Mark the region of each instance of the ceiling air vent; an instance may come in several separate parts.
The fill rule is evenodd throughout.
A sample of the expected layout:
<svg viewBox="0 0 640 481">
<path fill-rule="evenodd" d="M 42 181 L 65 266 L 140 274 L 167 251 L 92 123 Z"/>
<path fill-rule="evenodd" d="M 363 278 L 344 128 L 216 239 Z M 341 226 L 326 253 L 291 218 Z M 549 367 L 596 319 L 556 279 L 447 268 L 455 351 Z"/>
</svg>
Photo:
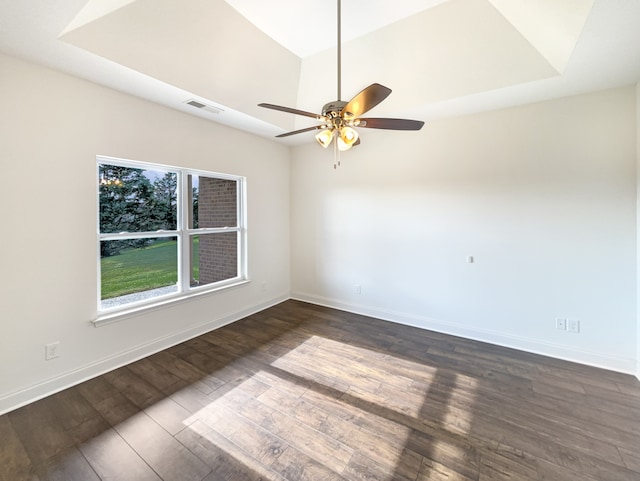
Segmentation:
<svg viewBox="0 0 640 481">
<path fill-rule="evenodd" d="M 191 99 L 193 100 L 189 100 L 185 101 L 185 103 L 196 108 L 206 111 L 213 114 L 218 114 L 224 110 L 210 105 L 205 104 L 199 101 L 195 100 Z"/>
</svg>

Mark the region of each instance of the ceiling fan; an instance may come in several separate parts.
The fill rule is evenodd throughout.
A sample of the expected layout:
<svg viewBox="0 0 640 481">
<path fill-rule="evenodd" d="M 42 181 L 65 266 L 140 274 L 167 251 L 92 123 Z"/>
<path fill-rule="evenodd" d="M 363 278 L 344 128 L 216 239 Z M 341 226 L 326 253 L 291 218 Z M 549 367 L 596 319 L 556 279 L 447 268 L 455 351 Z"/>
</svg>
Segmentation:
<svg viewBox="0 0 640 481">
<path fill-rule="evenodd" d="M 389 118 L 361 118 L 362 115 L 380 103 L 391 93 L 391 89 L 377 83 L 373 83 L 360 92 L 348 102 L 340 100 L 341 96 L 341 0 L 337 0 L 337 33 L 338 37 L 337 46 L 337 92 L 338 100 L 325 104 L 321 114 L 317 114 L 287 107 L 266 103 L 261 103 L 257 106 L 313 118 L 322 123 L 318 125 L 277 135 L 278 138 L 294 135 L 315 130 L 322 130 L 315 136 L 318 143 L 326 148 L 331 144 L 334 137 L 337 139 L 334 145 L 339 151 L 347 150 L 360 143 L 359 135 L 355 127 L 396 130 L 420 130 L 424 124 L 423 121 Z"/>
</svg>

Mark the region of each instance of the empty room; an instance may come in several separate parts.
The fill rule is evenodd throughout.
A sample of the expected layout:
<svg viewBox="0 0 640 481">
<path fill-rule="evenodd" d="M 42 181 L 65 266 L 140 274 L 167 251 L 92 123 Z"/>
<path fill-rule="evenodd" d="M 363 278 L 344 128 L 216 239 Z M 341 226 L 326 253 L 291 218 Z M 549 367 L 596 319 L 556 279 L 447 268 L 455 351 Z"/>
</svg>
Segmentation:
<svg viewBox="0 0 640 481">
<path fill-rule="evenodd" d="M 640 0 L 59 0 L 0 0 L 0 158 L 3 166 L 0 307 L 0 481 L 632 481 L 640 479 L 640 319 L 639 314 Z"/>
</svg>

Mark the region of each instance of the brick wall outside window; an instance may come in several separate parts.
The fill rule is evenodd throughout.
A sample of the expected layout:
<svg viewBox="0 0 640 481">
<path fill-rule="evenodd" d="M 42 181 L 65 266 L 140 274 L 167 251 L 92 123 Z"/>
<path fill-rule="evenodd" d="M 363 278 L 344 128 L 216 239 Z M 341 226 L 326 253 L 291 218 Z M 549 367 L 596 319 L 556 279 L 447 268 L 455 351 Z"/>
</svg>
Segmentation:
<svg viewBox="0 0 640 481">
<path fill-rule="evenodd" d="M 237 183 L 233 180 L 211 178 L 201 176 L 199 180 L 198 219 L 199 227 L 237 227 Z M 232 232 L 216 234 L 204 234 L 199 236 L 199 284 L 202 285 L 236 277 L 238 272 L 237 232 Z"/>
</svg>

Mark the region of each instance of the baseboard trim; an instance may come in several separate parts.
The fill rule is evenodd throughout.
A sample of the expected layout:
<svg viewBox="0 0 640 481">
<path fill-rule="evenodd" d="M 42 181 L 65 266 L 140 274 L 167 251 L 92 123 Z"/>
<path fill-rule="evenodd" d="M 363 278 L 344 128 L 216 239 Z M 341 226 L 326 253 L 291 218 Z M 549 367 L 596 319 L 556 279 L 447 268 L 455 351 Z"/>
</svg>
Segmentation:
<svg viewBox="0 0 640 481">
<path fill-rule="evenodd" d="M 289 299 L 289 295 L 285 294 L 269 300 L 222 316 L 182 331 L 158 338 L 128 350 L 116 354 L 19 390 L 0 396 L 0 415 L 7 413 L 25 405 L 61 391 L 68 388 L 168 348 L 266 309 Z"/>
<path fill-rule="evenodd" d="M 452 323 L 415 315 L 381 309 L 375 307 L 353 304 L 302 292 L 292 292 L 291 298 L 306 302 L 401 324 L 465 338 L 523 351 L 623 373 L 634 375 L 640 379 L 640 372 L 636 365 L 636 360 L 612 356 L 594 352 L 581 350 L 540 340 L 505 334 L 494 331 L 472 328 Z"/>
</svg>

